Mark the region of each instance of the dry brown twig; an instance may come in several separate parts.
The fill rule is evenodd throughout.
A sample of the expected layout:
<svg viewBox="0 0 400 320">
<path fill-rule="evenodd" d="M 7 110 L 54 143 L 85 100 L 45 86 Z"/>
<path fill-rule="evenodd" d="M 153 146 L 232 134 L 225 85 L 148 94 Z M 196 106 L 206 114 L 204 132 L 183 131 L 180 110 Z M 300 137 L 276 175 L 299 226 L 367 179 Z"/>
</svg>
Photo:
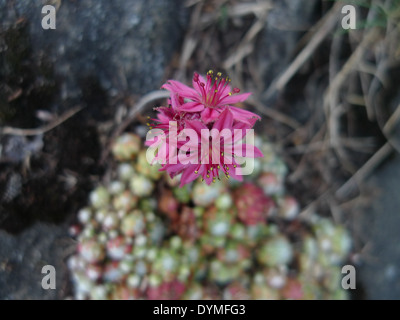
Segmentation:
<svg viewBox="0 0 400 320">
<path fill-rule="evenodd" d="M 4 127 L 0 129 L 0 133 L 6 135 L 31 136 L 40 135 L 52 130 L 53 129 L 60 125 L 67 120 L 83 109 L 85 107 L 79 106 L 78 106 L 69 110 L 52 122 L 42 127 L 33 129 L 27 129 L 8 127 Z"/>
<path fill-rule="evenodd" d="M 257 19 L 246 33 L 242 40 L 232 54 L 224 61 L 223 66 L 225 69 L 230 70 L 236 64 L 241 61 L 246 57 L 253 52 L 254 48 L 254 42 L 257 36 L 263 29 L 265 25 L 265 21 L 268 13 L 268 11 L 273 7 L 269 5 L 270 6 L 264 6 L 261 11 L 257 13 L 258 17 Z"/>
<path fill-rule="evenodd" d="M 268 99 L 274 95 L 276 91 L 282 91 L 287 84 L 299 70 L 302 66 L 312 55 L 325 38 L 327 37 L 336 25 L 338 20 L 339 9 L 342 7 L 341 3 L 337 3 L 317 24 L 318 28 L 311 32 L 315 32 L 311 39 L 308 43 L 284 72 L 277 77 L 272 83 L 266 93 L 264 98 Z"/>
<path fill-rule="evenodd" d="M 300 179 L 301 179 L 304 172 L 304 166 L 305 166 L 307 162 L 307 158 L 310 154 L 312 146 L 315 144 L 320 142 L 322 146 L 326 143 L 322 138 L 326 130 L 326 125 L 323 125 L 319 130 L 313 137 L 309 145 L 307 146 L 306 146 L 304 154 L 299 163 L 297 167 L 292 174 L 289 175 L 288 180 L 292 182 L 296 182 Z"/>
<path fill-rule="evenodd" d="M 339 118 L 341 114 L 340 107 L 338 103 L 340 90 L 351 72 L 356 70 L 364 55 L 366 48 L 377 40 L 379 33 L 376 29 L 371 29 L 367 34 L 357 48 L 337 74 L 333 78 L 324 95 L 324 108 L 328 122 L 328 127 L 330 142 L 333 147 L 340 147 L 340 133 L 338 127 Z"/>
<path fill-rule="evenodd" d="M 304 208 L 300 214 L 300 217 L 304 219 L 310 219 L 310 214 L 314 213 L 315 209 L 322 200 L 326 200 L 328 198 L 332 199 L 332 195 L 336 196 L 335 197 L 335 201 L 343 202 L 348 201 L 349 195 L 364 182 L 377 167 L 393 152 L 393 149 L 388 141 L 384 146 L 379 149 L 353 176 L 349 179 L 339 188 L 335 192 L 332 187 L 331 187 Z"/>
<path fill-rule="evenodd" d="M 243 3 L 233 3 L 228 7 L 227 14 L 227 18 L 235 18 L 242 17 L 250 15 L 254 15 L 257 16 L 261 12 L 269 11 L 272 7 L 270 1 L 264 1 L 260 2 L 254 1 L 255 2 Z M 220 12 L 216 11 L 211 13 L 204 13 L 201 17 L 199 22 L 202 29 L 203 29 L 213 24 L 217 19 Z"/>
<path fill-rule="evenodd" d="M 245 102 L 252 106 L 256 108 L 258 111 L 266 116 L 286 125 L 293 129 L 297 129 L 302 125 L 294 119 L 274 109 L 270 108 L 269 108 L 264 105 L 257 99 L 253 98 L 250 98 Z"/>
<path fill-rule="evenodd" d="M 359 169 L 357 171 L 349 180 L 336 191 L 335 194 L 338 199 L 345 199 L 347 195 L 348 195 L 358 186 L 362 184 L 365 180 L 373 171 L 375 169 L 393 152 L 393 148 L 388 141 L 384 146 L 379 149 L 364 165 Z"/>
<path fill-rule="evenodd" d="M 400 104 L 399 104 L 396 109 L 395 111 L 387 121 L 384 127 L 383 128 L 383 133 L 388 137 L 389 137 L 395 127 L 398 123 L 400 119 Z"/>
</svg>

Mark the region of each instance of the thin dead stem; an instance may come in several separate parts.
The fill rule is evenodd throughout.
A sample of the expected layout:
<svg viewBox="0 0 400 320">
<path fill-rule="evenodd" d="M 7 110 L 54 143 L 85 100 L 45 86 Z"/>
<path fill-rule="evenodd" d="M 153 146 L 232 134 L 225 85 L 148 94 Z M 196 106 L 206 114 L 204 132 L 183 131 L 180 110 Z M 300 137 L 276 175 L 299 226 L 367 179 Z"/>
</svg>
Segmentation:
<svg viewBox="0 0 400 320">
<path fill-rule="evenodd" d="M 1 133 L 5 135 L 29 136 L 31 136 L 40 135 L 48 132 L 52 130 L 75 115 L 77 113 L 83 109 L 82 105 L 76 107 L 71 109 L 66 112 L 58 118 L 49 124 L 45 126 L 39 128 L 31 129 L 26 129 L 9 127 L 5 127 L 1 129 L 0 130 Z"/>
</svg>

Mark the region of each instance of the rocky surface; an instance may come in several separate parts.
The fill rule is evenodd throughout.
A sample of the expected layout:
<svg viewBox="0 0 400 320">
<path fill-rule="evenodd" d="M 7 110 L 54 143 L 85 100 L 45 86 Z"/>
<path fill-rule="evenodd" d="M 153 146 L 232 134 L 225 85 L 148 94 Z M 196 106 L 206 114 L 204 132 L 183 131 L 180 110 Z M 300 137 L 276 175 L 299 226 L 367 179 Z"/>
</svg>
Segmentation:
<svg viewBox="0 0 400 320">
<path fill-rule="evenodd" d="M 57 202 L 62 214 L 75 211 L 70 205 L 78 201 L 66 186 L 65 174 L 78 177 L 76 187 L 82 191 L 90 183 L 89 176 L 101 174 L 99 148 L 99 122 L 113 119 L 118 101 L 124 100 L 122 96 L 137 96 L 159 88 L 163 81 L 164 72 L 174 53 L 178 52 L 188 19 L 188 11 L 179 0 L 124 1 L 48 1 L 57 8 L 55 30 L 44 30 L 41 25 L 43 1 L 18 1 L 0 0 L 0 104 L 0 125 L 30 128 L 42 126 L 47 123 L 38 117 L 39 112 L 53 118 L 78 104 L 86 108 L 79 115 L 43 136 L 30 137 L 0 136 L 0 228 L 8 224 L 8 231 L 17 232 L 31 224 L 33 220 L 54 221 L 47 209 Z"/>
<path fill-rule="evenodd" d="M 399 231 L 400 219 L 399 210 L 400 206 L 399 187 L 400 175 L 400 156 L 397 152 L 394 157 L 378 170 L 375 174 L 368 182 L 368 186 L 375 189 L 375 200 L 365 213 L 363 213 L 363 223 L 369 234 L 369 241 L 362 257 L 364 262 L 357 269 L 358 280 L 362 285 L 367 299 L 400 299 L 400 246 L 399 248 L 400 237 Z"/>
<path fill-rule="evenodd" d="M 38 127 L 47 123 L 37 118 L 37 111 L 50 115 L 59 115 L 77 104 L 87 107 L 79 115 L 43 136 L 29 137 L 0 136 L 0 244 L 0 299 L 53 299 L 64 298 L 68 290 L 63 262 L 68 248 L 64 247 L 68 226 L 66 222 L 86 200 L 88 189 L 101 176 L 98 125 L 98 120 L 110 120 L 115 112 L 115 105 L 110 102 L 117 95 L 140 95 L 159 88 L 164 81 L 164 73 L 174 53 L 178 52 L 184 35 L 189 13 L 180 0 L 153 0 L 117 1 L 97 0 L 78 1 L 68 0 L 58 1 L 0 0 L 0 125 L 30 128 Z M 42 290 L 41 285 L 41 268 L 47 264 L 55 265 L 57 272 L 57 290 Z M 57 8 L 55 30 L 43 30 L 41 24 L 42 16 L 41 9 L 44 4 L 54 4 Z M 45 225 L 36 221 L 51 223 Z"/>
<path fill-rule="evenodd" d="M 67 269 L 64 263 L 67 257 L 68 247 L 73 248 L 73 242 L 66 232 L 66 227 L 39 223 L 16 236 L 9 234 L 3 230 L 0 230 L 0 299 L 12 300 L 19 299 L 60 299 L 64 298 L 68 289 L 68 276 Z M 42 274 L 42 268 L 46 265 L 51 265 L 55 267 L 56 273 L 56 289 L 44 290 L 41 285 L 44 274 Z"/>
<path fill-rule="evenodd" d="M 187 19 L 187 13 L 179 0 L 150 0 L 128 1 L 120 0 L 114 1 L 100 0 L 78 1 L 62 1 L 56 15 L 56 30 L 43 30 L 41 26 L 42 15 L 41 10 L 43 5 L 41 1 L 16 1 L 0 0 L 0 6 L 1 24 L 3 28 L 11 27 L 18 19 L 26 19 L 29 24 L 29 32 L 33 42 L 33 47 L 36 52 L 48 56 L 54 65 L 56 75 L 62 79 L 62 95 L 70 97 L 80 97 L 82 81 L 93 77 L 104 90 L 124 90 L 141 94 L 159 87 L 162 81 L 164 70 L 174 52 L 178 50 Z"/>
</svg>

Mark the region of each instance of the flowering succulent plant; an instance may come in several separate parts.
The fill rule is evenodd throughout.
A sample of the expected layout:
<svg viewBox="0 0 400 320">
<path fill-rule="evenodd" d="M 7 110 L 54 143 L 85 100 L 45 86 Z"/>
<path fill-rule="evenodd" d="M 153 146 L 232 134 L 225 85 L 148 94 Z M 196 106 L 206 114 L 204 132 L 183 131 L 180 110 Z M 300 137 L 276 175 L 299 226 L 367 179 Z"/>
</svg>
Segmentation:
<svg viewBox="0 0 400 320">
<path fill-rule="evenodd" d="M 261 141 L 260 150 L 269 150 L 260 161 L 260 171 L 247 178 L 245 184 L 233 185 L 226 179 L 209 186 L 199 181 L 181 188 L 164 172 L 156 175 L 141 155 L 144 150 L 135 150 L 135 157 L 130 156 L 122 160 L 120 153 L 114 155 L 120 161 L 125 161 L 116 167 L 109 183 L 96 187 L 89 196 L 89 205 L 79 211 L 77 218 L 80 225 L 70 228 L 78 242 L 77 251 L 68 261 L 76 299 L 339 299 L 346 298 L 346 292 L 340 287 L 341 267 L 349 254 L 351 241 L 345 229 L 334 224 L 330 219 L 314 216 L 307 220 L 299 220 L 297 201 L 285 192 L 284 185 L 285 169 L 267 141 Z M 125 139 L 117 139 L 116 143 L 130 148 Z M 114 148 L 124 154 L 122 146 L 118 145 Z M 296 237 L 289 233 L 296 227 Z"/>
<path fill-rule="evenodd" d="M 261 151 L 251 143 L 247 143 L 249 135 L 256 121 L 261 119 L 258 115 L 231 105 L 246 100 L 251 93 L 237 94 L 241 91 L 237 88 L 231 89 L 229 78 L 223 78 L 219 71 L 214 78 L 214 73 L 210 70 L 207 74 L 206 79 L 194 72 L 193 89 L 175 80 L 170 80 L 161 87 L 170 90 L 169 106 L 156 108 L 157 116 L 150 128 L 162 131 L 163 138 L 156 142 L 158 146 L 157 154 L 153 160 L 163 164 L 160 170 L 168 172 L 171 178 L 182 174 L 180 187 L 191 182 L 200 176 L 208 185 L 220 178 L 224 174 L 228 179 L 231 177 L 241 181 L 244 174 L 237 157 L 242 158 L 255 158 L 263 156 Z M 242 142 L 246 136 L 246 143 Z"/>
<path fill-rule="evenodd" d="M 98 186 L 89 194 L 89 205 L 79 211 L 77 216 L 79 224 L 71 227 L 72 235 L 78 239 L 77 253 L 69 259 L 68 265 L 71 270 L 74 287 L 74 297 L 78 299 L 320 299 L 345 298 L 345 293 L 340 286 L 340 266 L 349 254 L 351 241 L 345 229 L 326 218 L 299 220 L 300 205 L 295 198 L 285 193 L 284 182 L 287 168 L 270 143 L 258 137 L 254 143 L 252 129 L 260 116 L 232 105 L 246 100 L 250 95 L 230 86 L 230 79 L 209 71 L 205 77 L 194 72 L 191 87 L 171 79 L 161 87 L 171 92 L 167 107 L 156 108 L 157 114 L 153 124 L 148 123 L 151 130 L 161 132 L 156 143 L 158 147 L 150 160 L 139 136 L 133 133 L 125 133 L 116 140 L 111 152 L 120 163 L 111 174 L 111 182 Z M 253 161 L 253 169 L 247 172 L 247 160 Z M 241 184 L 243 175 L 250 175 Z M 162 167 L 153 164 L 158 161 Z M 295 231 L 296 237 L 289 233 Z"/>
</svg>

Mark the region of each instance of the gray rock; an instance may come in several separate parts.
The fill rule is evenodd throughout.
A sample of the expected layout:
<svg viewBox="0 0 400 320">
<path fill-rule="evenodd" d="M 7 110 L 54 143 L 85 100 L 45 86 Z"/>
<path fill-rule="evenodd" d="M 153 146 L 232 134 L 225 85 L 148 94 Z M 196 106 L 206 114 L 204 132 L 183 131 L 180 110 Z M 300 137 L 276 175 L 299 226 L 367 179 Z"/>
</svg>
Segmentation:
<svg viewBox="0 0 400 320">
<path fill-rule="evenodd" d="M 64 262 L 70 248 L 75 248 L 73 241 L 65 232 L 65 227 L 41 224 L 35 224 L 34 226 L 20 234 L 15 236 L 0 229 L 0 299 L 4 300 L 39 299 L 60 299 L 65 298 L 69 284 L 67 268 Z M 42 273 L 42 268 L 46 265 L 53 265 L 56 271 L 56 289 L 50 289 L 46 290 L 42 288 L 42 278 L 47 275 Z"/>
<path fill-rule="evenodd" d="M 64 97 L 79 97 L 81 93 L 79 82 L 89 78 L 95 78 L 104 90 L 116 89 L 141 94 L 157 88 L 162 85 L 164 70 L 174 52 L 178 50 L 187 21 L 187 13 L 182 1 L 176 0 L 110 0 L 62 1 L 56 15 L 56 30 L 43 30 L 40 22 L 44 16 L 41 11 L 43 5 L 41 1 L 20 0 L 16 1 L 0 0 L 1 28 L 7 28 L 21 18 L 27 19 L 34 51 L 39 55 L 46 55 L 55 66 L 55 73 L 61 81 L 62 93 Z"/>
<path fill-rule="evenodd" d="M 370 207 L 362 213 L 361 220 L 357 223 L 362 223 L 367 237 L 369 250 L 365 252 L 362 258 L 362 264 L 356 268 L 358 280 L 362 285 L 364 290 L 365 298 L 370 299 L 399 299 L 400 295 L 400 235 L 399 231 L 400 221 L 400 213 L 399 215 L 400 201 L 399 193 L 400 187 L 400 155 L 397 153 L 393 158 L 378 169 L 374 176 L 369 179 L 367 185 L 375 189 L 375 197 Z"/>
<path fill-rule="evenodd" d="M 85 101 L 85 90 L 98 91 L 90 88 L 97 85 L 105 95 L 96 100 L 94 112 L 99 113 L 110 107 L 105 100 L 115 93 L 143 94 L 160 87 L 164 80 L 164 72 L 174 53 L 178 51 L 188 23 L 188 11 L 180 0 L 89 0 L 82 1 L 66 0 L 60 1 L 0 0 L 0 62 L 7 66 L 8 70 L 1 70 L 4 79 L 23 77 L 24 81 L 9 81 L 10 92 L 4 91 L 7 98 L 22 85 L 26 88 L 39 88 L 35 106 L 27 89 L 18 100 L 13 101 L 13 108 L 23 106 L 33 114 L 37 108 L 61 113 L 57 108 L 70 108 L 77 102 Z M 15 198 L 21 187 L 21 177 L 10 173 L 2 177 L 9 178 L 0 193 L 0 222 L 9 217 L 18 230 L 26 229 L 18 235 L 12 235 L 0 229 L 0 299 L 53 299 L 64 298 L 68 290 L 69 277 L 64 262 L 71 240 L 66 233 L 67 225 L 47 225 L 39 223 L 31 225 L 34 213 L 41 217 L 40 200 L 57 217 L 72 209 L 53 206 L 43 195 L 36 193 L 39 184 L 54 183 L 54 190 L 63 184 L 49 180 L 49 174 L 31 188 L 27 188 L 23 199 Z M 93 125 L 86 125 L 93 113 L 82 114 L 64 125 L 62 130 L 49 133 L 44 144 L 54 154 L 66 152 L 67 156 L 60 156 L 60 168 L 71 168 L 63 160 L 76 164 L 75 170 L 83 165 L 83 159 L 75 156 L 84 153 L 76 148 L 79 144 L 74 133 L 81 132 L 82 137 L 89 132 L 94 135 Z M 24 159 L 27 153 L 42 149 L 42 144 L 32 145 L 35 140 L 13 137 L 4 142 L 1 159 L 9 163 L 17 163 Z M 42 29 L 42 7 L 46 2 L 61 3 L 56 15 L 56 30 L 46 30 Z M 55 266 L 57 273 L 57 290 L 43 290 L 41 286 L 41 268 L 47 264 Z M 55 82 L 50 101 L 40 92 L 42 77 Z M 16 217 L 11 217 L 12 210 L 3 208 L 3 204 L 10 201 L 14 202 L 27 210 L 27 215 L 20 214 Z M 66 203 L 65 193 L 57 192 L 58 196 L 50 198 L 57 203 Z M 37 127 L 35 120 L 15 126 Z M 0 106 L 11 108 L 7 100 L 0 96 Z M 52 137 L 56 137 L 66 144 L 59 148 L 58 140 L 51 146 Z M 91 136 L 90 147 L 84 146 L 84 151 L 96 145 L 96 138 Z M 26 198 L 36 202 L 32 205 L 26 204 Z M 41 68 L 44 60 L 51 68 Z M 81 170 L 89 177 L 89 168 Z M 21 113 L 19 117 L 25 119 L 28 113 Z M 10 35 L 22 35 L 20 40 Z M 9 44 L 20 44 L 23 39 L 23 45 L 10 46 Z M 15 46 L 21 57 L 15 55 Z M 69 202 L 74 207 L 76 199 Z M 9 33 L 16 28 L 20 31 Z M 31 183 L 37 180 L 29 179 Z M 75 249 L 75 243 L 70 248 Z M 15 25 L 24 27 L 19 29 Z"/>
<path fill-rule="evenodd" d="M 6 162 L 17 163 L 23 162 L 29 155 L 37 153 L 42 150 L 43 146 L 43 135 L 36 135 L 33 139 L 29 140 L 24 136 L 9 136 L 4 138 L 1 145 L 0 150 L 0 161 Z"/>
</svg>

